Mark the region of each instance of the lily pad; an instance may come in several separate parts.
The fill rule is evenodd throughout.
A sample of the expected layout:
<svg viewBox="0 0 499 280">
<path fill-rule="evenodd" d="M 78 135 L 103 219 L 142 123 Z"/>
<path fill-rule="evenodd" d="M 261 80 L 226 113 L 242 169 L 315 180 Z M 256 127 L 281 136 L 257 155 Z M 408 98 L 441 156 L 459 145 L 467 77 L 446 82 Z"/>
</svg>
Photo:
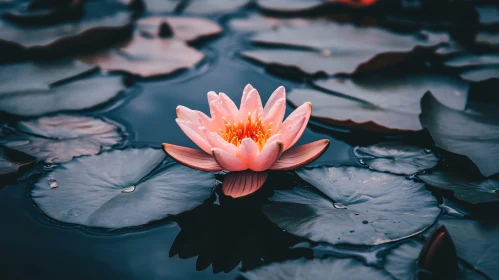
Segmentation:
<svg viewBox="0 0 499 280">
<path fill-rule="evenodd" d="M 378 74 L 354 79 L 335 77 L 323 80 L 314 81 L 314 85 L 333 93 L 340 93 L 334 95 L 315 90 L 301 89 L 292 91 L 288 96 L 288 101 L 295 105 L 299 105 L 306 101 L 310 101 L 315 106 L 311 117 L 328 124 L 379 132 L 418 131 L 423 129 L 417 117 L 421 111 L 420 106 L 420 98 L 429 90 L 434 91 L 438 99 L 453 108 L 461 110 L 465 108 L 468 95 L 469 84 L 453 77 L 427 74 L 401 75 Z"/>
<path fill-rule="evenodd" d="M 442 104 L 431 94 L 427 93 L 423 98 L 421 102 L 422 112 L 420 116 L 421 125 L 428 130 L 437 146 L 450 152 L 466 156 L 474 162 L 484 176 L 490 176 L 499 172 L 499 144 L 499 119 L 490 118 L 477 114 L 472 114 L 450 108 Z"/>
<path fill-rule="evenodd" d="M 280 47 L 292 47 L 296 49 L 286 49 L 278 48 L 253 50 L 241 52 L 241 56 L 257 61 L 266 65 L 277 65 L 297 69 L 309 75 L 324 73 L 328 75 L 370 71 L 398 64 L 405 60 L 414 51 L 432 51 L 434 47 L 449 40 L 447 35 L 429 33 L 409 34 L 396 34 L 385 30 L 372 27 L 359 27 L 347 24 L 327 23 L 321 23 L 299 26 L 283 26 L 276 30 L 261 32 L 250 38 L 250 42 Z"/>
<path fill-rule="evenodd" d="M 2 137 L 0 143 L 10 148 L 24 152 L 35 157 L 39 160 L 49 163 L 59 163 L 66 162 L 77 156 L 86 155 L 92 155 L 108 149 L 121 142 L 124 138 L 119 128 L 115 125 L 98 118 L 61 115 L 52 117 L 44 117 L 34 120 L 18 122 L 14 133 Z"/>
<path fill-rule="evenodd" d="M 208 14 L 225 13 L 229 13 L 234 12 L 248 4 L 251 0 L 232 0 L 228 1 L 224 0 L 190 0 L 187 5 L 183 12 L 189 14 L 200 14 L 204 15 Z"/>
<path fill-rule="evenodd" d="M 440 213 L 436 200 L 424 187 L 423 183 L 408 180 L 403 177 L 385 173 L 375 172 L 368 169 L 355 167 L 332 167 L 322 166 L 313 168 L 305 168 L 297 171 L 298 175 L 321 191 L 325 196 L 309 188 L 299 187 L 289 190 L 277 190 L 270 203 L 263 206 L 262 210 L 269 219 L 288 232 L 318 242 L 327 242 L 333 244 L 375 245 L 402 239 L 419 233 L 432 224 Z"/>
<path fill-rule="evenodd" d="M 96 68 L 95 66 L 72 60 L 66 60 L 49 63 L 20 63 L 0 66 L 0 97 L 6 94 L 12 94 L 17 92 L 33 90 L 48 90 L 52 85 L 66 81 L 91 71 Z"/>
<path fill-rule="evenodd" d="M 125 88 L 121 77 L 97 77 L 93 78 L 83 79 L 68 83 L 59 85 L 55 85 L 42 89 L 42 81 L 38 85 L 29 83 L 20 82 L 16 79 L 20 84 L 25 84 L 25 89 L 17 91 L 13 91 L 8 94 L 0 94 L 0 111 L 6 112 L 10 114 L 24 116 L 37 116 L 60 111 L 72 111 L 92 108 L 110 101 L 122 93 Z M 21 86 L 11 86 L 12 89 L 19 89 L 24 88 Z M 32 80 L 28 77 L 27 81 Z M 38 90 L 34 87 L 40 87 Z"/>
<path fill-rule="evenodd" d="M 144 0 L 145 7 L 149 13 L 155 14 L 156 13 L 172 13 L 181 5 L 184 0 Z"/>
<path fill-rule="evenodd" d="M 312 19 L 308 18 L 280 18 L 274 17 L 264 16 L 257 14 L 252 14 L 245 18 L 236 18 L 229 21 L 229 24 L 232 29 L 240 31 L 265 31 L 278 29 L 282 26 L 301 26 L 321 22 L 325 22 L 327 19 L 317 18 Z"/>
<path fill-rule="evenodd" d="M 499 64 L 499 54 L 468 54 L 470 55 L 457 56 L 450 59 L 444 62 L 444 65 L 451 67 L 461 67 L 476 66 L 480 66 L 486 64 Z"/>
<path fill-rule="evenodd" d="M 372 169 L 383 172 L 389 172 L 395 174 L 410 175 L 428 169 L 433 168 L 438 162 L 438 158 L 430 151 L 426 149 L 397 142 L 384 142 L 365 147 L 357 147 L 353 150 L 356 157 Z"/>
<path fill-rule="evenodd" d="M 257 4 L 259 8 L 267 11 L 280 12 L 302 12 L 312 10 L 322 6 L 326 2 L 323 0 L 256 0 Z"/>
<path fill-rule="evenodd" d="M 417 276 L 418 267 L 417 262 L 418 257 L 423 247 L 423 243 L 415 240 L 409 240 L 403 243 L 396 247 L 391 250 L 389 254 L 385 256 L 385 264 L 384 269 L 389 273 L 396 279 L 401 279 L 414 280 L 418 279 Z"/>
<path fill-rule="evenodd" d="M 460 75 L 463 80 L 474 82 L 483 82 L 492 79 L 499 79 L 499 64 L 495 65 L 491 65 L 467 70 L 462 72 Z"/>
<path fill-rule="evenodd" d="M 369 279 L 373 280 L 384 279 L 392 279 L 387 273 L 374 267 L 366 266 L 354 259 L 334 259 L 329 258 L 325 259 L 320 259 L 306 260 L 302 259 L 287 261 L 280 263 L 275 263 L 242 273 L 242 275 L 245 279 L 252 280 L 266 279 L 273 280 L 296 279 L 315 279 L 319 280 L 334 279 L 345 279 L 360 280 Z"/>
<path fill-rule="evenodd" d="M 183 41 L 175 39 L 149 38 L 145 38 L 137 34 L 132 40 L 116 49 L 103 53 L 81 57 L 79 58 L 84 62 L 97 65 L 104 70 L 109 71 L 124 71 L 144 78 L 162 75 L 166 75 L 184 69 L 193 67 L 205 57 L 203 53 L 189 46 Z"/>
<path fill-rule="evenodd" d="M 22 152 L 11 149 L 4 147 L 0 147 L 0 179 L 4 176 L 8 176 L 16 173 L 22 169 L 34 163 L 36 160 L 35 158 Z"/>
<path fill-rule="evenodd" d="M 474 204 L 494 202 L 499 202 L 499 176 L 496 176 L 488 178 L 483 178 L 483 177 L 456 171 L 448 170 L 439 170 L 426 174 L 417 175 L 419 178 L 429 185 L 439 188 L 452 191 L 457 199 L 463 201 Z"/>
<path fill-rule="evenodd" d="M 223 31 L 220 25 L 213 21 L 202 18 L 186 17 L 147 17 L 149 18 L 140 19 L 137 23 L 139 30 L 148 34 L 154 37 L 159 37 L 158 32 L 162 24 L 167 24 L 172 30 L 172 37 L 187 42 L 192 42 L 202 38 L 205 38 L 217 35 Z"/>
<path fill-rule="evenodd" d="M 209 197 L 215 185 L 214 176 L 208 172 L 201 172 L 170 161 L 163 166 L 151 173 L 165 158 L 164 153 L 160 150 L 148 148 L 138 149 L 116 150 L 95 156 L 78 158 L 57 168 L 36 183 L 31 195 L 34 201 L 46 215 L 58 221 L 93 227 L 112 228 L 121 228 L 141 225 L 190 210 L 201 204 Z M 59 187 L 51 189 L 47 181 L 56 181 Z"/>
</svg>

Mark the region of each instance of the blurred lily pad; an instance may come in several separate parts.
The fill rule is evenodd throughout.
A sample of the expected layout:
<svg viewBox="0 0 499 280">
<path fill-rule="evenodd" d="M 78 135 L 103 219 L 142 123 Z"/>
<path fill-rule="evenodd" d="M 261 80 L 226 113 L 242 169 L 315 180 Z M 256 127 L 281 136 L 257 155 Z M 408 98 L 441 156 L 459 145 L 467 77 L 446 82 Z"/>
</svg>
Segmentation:
<svg viewBox="0 0 499 280">
<path fill-rule="evenodd" d="M 439 188 L 452 191 L 457 199 L 463 201 L 468 202 L 473 204 L 493 202 L 499 202 L 499 176 L 496 176 L 488 178 L 483 178 L 483 177 L 456 171 L 446 170 L 438 170 L 427 174 L 418 175 L 419 178 L 429 185 Z"/>
<path fill-rule="evenodd" d="M 490 54 L 471 54 L 467 55 L 457 56 L 445 61 L 444 65 L 451 67 L 479 66 L 490 64 L 499 64 L 499 54 L 494 54 L 488 53 Z"/>
<path fill-rule="evenodd" d="M 0 178 L 14 174 L 15 174 L 22 169 L 34 163 L 36 160 L 35 158 L 29 155 L 22 152 L 11 149 L 4 147 L 0 147 Z"/>
<path fill-rule="evenodd" d="M 295 13 L 298 12 L 302 12 L 312 10 L 322 6 L 326 2 L 323 0 L 257 0 L 256 2 L 259 8 L 267 11 L 280 12 L 291 12 Z"/>
<path fill-rule="evenodd" d="M 167 0 L 169 1 L 163 0 L 144 0 L 145 7 L 148 12 L 153 14 L 160 13 L 173 13 L 179 6 L 181 4 L 186 1 L 182 0 Z"/>
<path fill-rule="evenodd" d="M 372 169 L 383 172 L 389 172 L 394 174 L 409 175 L 428 169 L 433 168 L 438 163 L 438 159 L 431 151 L 415 146 L 413 146 L 397 142 L 384 142 L 365 147 L 356 147 L 353 149 L 355 156 Z"/>
<path fill-rule="evenodd" d="M 56 24 L 68 20 L 77 20 L 83 17 L 84 9 L 86 1 L 82 0 L 77 0 L 69 1 L 32 1 L 28 3 L 23 3 L 23 1 L 14 9 L 3 14 L 3 18 L 16 24 L 28 26 Z"/>
<path fill-rule="evenodd" d="M 17 80 L 19 85 L 13 84 L 11 88 L 19 91 L 13 91 L 8 94 L 0 94 L 0 111 L 6 112 L 10 114 L 24 116 L 37 116 L 49 113 L 64 111 L 71 111 L 89 109 L 112 100 L 120 94 L 125 88 L 121 77 L 93 77 L 95 78 L 82 79 L 60 85 L 44 86 L 41 80 L 39 84 L 24 83 Z M 34 78 L 35 82 L 38 79 Z"/>
<path fill-rule="evenodd" d="M 188 42 L 192 42 L 202 38 L 205 38 L 217 35 L 223 31 L 220 25 L 213 21 L 202 18 L 188 17 L 150 17 L 141 19 L 137 22 L 138 28 L 141 32 L 145 32 L 153 37 L 160 37 L 158 34 L 160 29 L 163 24 L 167 24 L 173 34 L 170 36 L 177 39 Z"/>
<path fill-rule="evenodd" d="M 499 144 L 499 120 L 495 118 L 491 118 L 478 114 L 472 114 L 450 108 L 439 102 L 431 93 L 426 93 L 421 102 L 422 113 L 420 115 L 421 125 L 428 130 L 437 146 L 443 149 L 456 154 L 464 155 L 471 159 L 477 166 L 484 176 L 490 176 L 499 172 Z"/>
<path fill-rule="evenodd" d="M 122 71 L 145 78 L 162 75 L 166 75 L 184 69 L 193 67 L 205 57 L 203 53 L 189 46 L 183 41 L 175 39 L 149 38 L 145 38 L 137 34 L 133 39 L 117 48 L 104 53 L 86 56 L 79 58 L 84 62 L 97 65 L 104 70 L 109 71 Z"/>
<path fill-rule="evenodd" d="M 59 163 L 66 162 L 77 156 L 86 155 L 92 155 L 108 149 L 122 141 L 124 137 L 120 128 L 113 124 L 98 118 L 77 116 L 59 115 L 60 116 L 47 117 L 26 121 L 19 122 L 15 128 L 14 132 L 8 134 L 3 127 L 4 135 L 0 141 L 0 143 L 10 148 L 24 152 L 35 157 L 39 160 L 49 163 Z"/>
<path fill-rule="evenodd" d="M 52 85 L 66 81 L 91 71 L 96 68 L 95 66 L 72 60 L 66 60 L 48 63 L 21 63 L 5 65 L 0 66 L 0 97 L 7 94 L 14 94 L 18 92 L 33 90 L 48 90 Z"/>
<path fill-rule="evenodd" d="M 382 270 L 372 267 L 363 265 L 361 262 L 353 259 L 334 259 L 328 258 L 326 259 L 320 259 L 306 260 L 302 259 L 287 261 L 280 263 L 275 263 L 242 273 L 243 277 L 248 280 L 271 279 L 315 279 L 319 280 L 334 279 L 346 279 L 359 280 L 370 279 L 374 280 L 383 279 L 392 279 L 392 277 Z"/>
<path fill-rule="evenodd" d="M 492 65 L 475 68 L 464 71 L 460 75 L 463 80 L 465 80 L 473 82 L 483 82 L 492 79 L 499 79 L 499 64 L 495 65 Z"/>
<path fill-rule="evenodd" d="M 385 173 L 375 172 L 368 169 L 355 167 L 334 167 L 322 166 L 320 167 L 299 169 L 297 172 L 300 177 L 320 190 L 324 195 L 310 188 L 296 187 L 290 190 L 277 190 L 274 195 L 270 198 L 271 202 L 262 207 L 264 214 L 273 222 L 288 232 L 318 242 L 327 242 L 333 244 L 375 245 L 402 239 L 419 233 L 432 224 L 440 213 L 436 200 L 424 187 L 423 183 L 408 180 L 403 177 Z"/>
<path fill-rule="evenodd" d="M 243 18 L 237 18 L 230 20 L 229 24 L 231 28 L 240 31 L 263 31 L 274 30 L 279 28 L 283 26 L 301 26 L 321 22 L 325 22 L 325 19 L 319 18 L 309 19 L 311 18 L 280 18 L 274 17 L 264 16 L 257 14 L 252 14 L 247 17 Z"/>
<path fill-rule="evenodd" d="M 228 1 L 224 0 L 190 0 L 185 8 L 183 12 L 187 14 L 202 14 L 204 15 L 209 14 L 224 13 L 228 13 L 233 12 L 243 7 L 248 4 L 251 0 L 232 0 Z"/>
<path fill-rule="evenodd" d="M 449 41 L 448 35 L 432 33 L 406 34 L 398 34 L 374 27 L 359 27 L 347 24 L 328 23 L 320 22 L 321 23 L 299 26 L 283 26 L 276 30 L 261 32 L 250 38 L 250 42 L 267 45 L 275 46 L 279 48 L 250 50 L 241 52 L 241 56 L 257 61 L 266 65 L 276 65 L 288 68 L 295 68 L 309 75 L 324 73 L 328 75 L 369 71 L 379 69 L 398 64 L 404 61 L 415 51 L 433 51 L 433 47 Z M 285 49 L 281 47 L 292 47 L 295 49 Z"/>
<path fill-rule="evenodd" d="M 78 158 L 57 168 L 42 178 L 35 184 L 31 195 L 34 201 L 47 216 L 58 221 L 93 227 L 109 228 L 114 229 L 141 225 L 190 210 L 201 204 L 209 197 L 215 185 L 215 181 L 212 174 L 191 169 L 170 161 L 156 169 L 165 159 L 164 153 L 160 150 L 148 148 L 137 149 L 117 150 L 94 156 Z M 57 188 L 50 188 L 48 182 L 57 182 Z"/>
</svg>

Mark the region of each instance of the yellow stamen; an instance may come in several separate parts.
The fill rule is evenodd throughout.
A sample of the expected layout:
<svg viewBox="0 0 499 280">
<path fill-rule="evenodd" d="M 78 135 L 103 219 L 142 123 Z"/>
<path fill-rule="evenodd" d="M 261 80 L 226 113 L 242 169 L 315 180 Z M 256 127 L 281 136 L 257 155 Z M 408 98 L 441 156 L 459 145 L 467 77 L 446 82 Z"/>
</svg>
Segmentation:
<svg viewBox="0 0 499 280">
<path fill-rule="evenodd" d="M 241 120 L 231 124 L 231 123 L 224 119 L 225 125 L 225 129 L 219 129 L 219 132 L 223 139 L 230 143 L 234 144 L 235 146 L 239 147 L 241 143 L 244 138 L 249 138 L 253 139 L 261 151 L 270 136 L 272 136 L 271 123 L 266 126 L 262 121 L 260 113 L 253 121 L 251 113 L 248 113 L 248 117 L 246 123 Z"/>
</svg>

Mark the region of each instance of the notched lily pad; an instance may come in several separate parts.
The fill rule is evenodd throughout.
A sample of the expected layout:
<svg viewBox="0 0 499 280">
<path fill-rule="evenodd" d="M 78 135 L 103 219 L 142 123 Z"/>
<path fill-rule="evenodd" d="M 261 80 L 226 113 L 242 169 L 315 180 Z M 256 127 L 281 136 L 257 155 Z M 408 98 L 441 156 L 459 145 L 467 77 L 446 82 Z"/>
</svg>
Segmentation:
<svg viewBox="0 0 499 280">
<path fill-rule="evenodd" d="M 142 32 L 154 37 L 161 37 L 160 30 L 165 23 L 169 26 L 163 28 L 170 28 L 172 33 L 170 37 L 172 37 L 182 41 L 191 42 L 204 38 L 215 36 L 223 31 L 220 25 L 213 21 L 202 18 L 188 17 L 150 17 L 139 20 L 137 23 L 138 29 Z"/>
<path fill-rule="evenodd" d="M 289 232 L 317 242 L 327 242 L 333 244 L 346 243 L 360 245 L 375 245 L 402 239 L 419 233 L 432 224 L 440 213 L 436 200 L 424 187 L 423 183 L 408 180 L 403 177 L 385 173 L 375 172 L 368 169 L 355 167 L 323 167 L 304 168 L 297 171 L 298 175 L 321 191 L 325 196 L 310 188 L 299 187 L 289 190 L 277 190 L 270 203 L 263 206 L 262 210 L 270 220 Z"/>
<path fill-rule="evenodd" d="M 19 91 L 11 91 L 5 94 L 0 94 L 0 110 L 13 115 L 28 116 L 37 116 L 60 111 L 71 111 L 89 109 L 108 102 L 120 95 L 126 89 L 121 77 L 113 76 L 107 77 L 97 77 L 77 80 L 73 82 L 62 84 L 54 84 L 42 90 L 44 80 L 37 84 L 33 84 L 16 81 L 21 84 L 27 84 L 23 86 L 12 85 L 11 89 Z"/>
<path fill-rule="evenodd" d="M 484 176 L 490 176 L 499 172 L 499 137 L 499 119 L 493 118 L 488 118 L 479 114 L 472 114 L 450 108 L 439 102 L 431 93 L 427 93 L 423 98 L 421 102 L 422 112 L 420 116 L 421 125 L 428 130 L 437 146 L 450 152 L 457 154 L 464 155 L 471 159 L 478 167 Z"/>
<path fill-rule="evenodd" d="M 190 210 L 203 203 L 210 195 L 216 183 L 212 174 L 191 169 L 170 161 L 155 170 L 165 159 L 164 153 L 160 150 L 148 148 L 138 149 L 116 150 L 89 157 L 82 157 L 62 165 L 42 178 L 35 184 L 31 195 L 34 201 L 47 216 L 58 221 L 93 227 L 109 228 L 114 229 L 141 225 Z M 50 189 L 49 180 L 56 180 L 58 188 Z"/>
<path fill-rule="evenodd" d="M 333 279 L 348 279 L 357 280 L 370 279 L 374 280 L 383 279 L 392 279 L 387 273 L 374 267 L 364 265 L 359 261 L 351 259 L 320 259 L 306 260 L 302 259 L 287 261 L 280 263 L 275 263 L 242 273 L 243 277 L 248 280 L 271 279 L 315 279 L 320 280 Z"/>
<path fill-rule="evenodd" d="M 463 201 L 474 204 L 494 202 L 499 202 L 499 176 L 495 176 L 488 178 L 483 178 L 483 177 L 456 171 L 448 170 L 438 170 L 430 173 L 418 175 L 418 178 L 430 185 L 439 188 L 452 191 L 457 199 Z"/>
<path fill-rule="evenodd" d="M 34 163 L 36 160 L 35 158 L 29 155 L 22 152 L 11 149 L 4 147 L 0 147 L 0 178 L 14 174 L 15 174 L 22 169 L 27 167 Z"/>
<path fill-rule="evenodd" d="M 409 175 L 428 169 L 433 168 L 438 162 L 438 158 L 430 150 L 397 142 L 384 142 L 365 147 L 355 147 L 353 151 L 355 156 L 364 164 L 375 170 L 383 172 L 389 172 L 394 174 Z"/>
<path fill-rule="evenodd" d="M 86 155 L 93 155 L 108 149 L 122 141 L 124 137 L 120 128 L 115 125 L 98 118 L 76 116 L 61 115 L 52 117 L 44 117 L 34 120 L 18 122 L 15 131 L 9 134 L 5 131 L 0 143 L 10 148 L 24 152 L 35 157 L 39 160 L 49 163 L 61 163 L 66 162 L 77 156 Z"/>
</svg>

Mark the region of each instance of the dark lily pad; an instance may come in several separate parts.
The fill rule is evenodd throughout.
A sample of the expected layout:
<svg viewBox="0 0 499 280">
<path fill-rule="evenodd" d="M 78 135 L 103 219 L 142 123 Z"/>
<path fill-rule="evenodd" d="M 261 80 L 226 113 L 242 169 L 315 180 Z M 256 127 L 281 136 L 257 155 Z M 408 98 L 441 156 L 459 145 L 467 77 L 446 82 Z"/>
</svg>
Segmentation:
<svg viewBox="0 0 499 280">
<path fill-rule="evenodd" d="M 442 104 L 431 94 L 427 92 L 421 102 L 422 112 L 420 116 L 421 125 L 428 130 L 437 146 L 450 152 L 467 156 L 476 164 L 484 176 L 490 176 L 499 172 L 499 144 L 499 119 L 490 118 L 477 114 L 472 114 L 450 108 Z"/>
<path fill-rule="evenodd" d="M 433 223 L 440 213 L 436 200 L 425 188 L 423 184 L 394 175 L 372 171 L 368 169 L 355 167 L 321 167 L 300 169 L 296 172 L 305 180 L 320 190 L 325 196 L 309 188 L 299 187 L 289 190 L 277 190 L 270 203 L 263 206 L 262 210 L 270 220 L 289 232 L 317 242 L 327 242 L 333 244 L 346 243 L 360 245 L 375 245 L 402 239 L 416 234 L 422 231 Z"/>
<path fill-rule="evenodd" d="M 173 13 L 179 6 L 181 3 L 186 1 L 182 0 L 167 0 L 169 1 L 161 0 L 144 0 L 145 7 L 149 13 L 155 14 L 156 13 Z"/>
<path fill-rule="evenodd" d="M 463 201 L 468 202 L 473 204 L 493 202 L 499 202 L 499 176 L 487 178 L 457 171 L 447 170 L 439 170 L 426 174 L 417 175 L 419 178 L 429 185 L 443 189 L 452 191 L 457 199 Z"/>
<path fill-rule="evenodd" d="M 312 279 L 316 280 L 337 279 L 346 279 L 359 280 L 370 279 L 374 280 L 381 279 L 392 279 L 387 273 L 374 267 L 366 266 L 354 259 L 329 259 L 320 259 L 306 260 L 302 259 L 287 261 L 280 263 L 275 263 L 242 273 L 243 278 L 250 280 L 269 279 L 275 280 L 294 279 Z"/>
<path fill-rule="evenodd" d="M 426 91 L 433 90 L 438 99 L 453 108 L 463 110 L 466 105 L 469 85 L 456 78 L 447 76 L 422 74 L 416 75 L 395 75 L 379 74 L 366 77 L 353 79 L 332 77 L 328 79 L 315 81 L 315 85 L 328 91 L 341 94 L 337 95 L 329 94 L 315 90 L 301 89 L 292 91 L 288 96 L 288 101 L 295 105 L 300 105 L 306 101 L 310 101 L 314 106 L 312 117 L 321 121 L 334 125 L 380 132 L 417 131 L 423 129 L 417 117 L 421 111 L 420 106 L 420 100 Z"/>
<path fill-rule="evenodd" d="M 140 149 L 117 150 L 94 156 L 78 158 L 57 168 L 36 183 L 32 192 L 32 198 L 46 215 L 58 221 L 94 227 L 111 228 L 121 228 L 141 225 L 190 210 L 203 203 L 210 195 L 216 183 L 212 174 L 191 169 L 170 161 L 152 173 L 155 168 L 164 161 L 166 155 L 160 150 L 144 148 Z M 57 182 L 57 188 L 50 188 L 48 182 Z"/>
<path fill-rule="evenodd" d="M 16 24 L 28 26 L 56 24 L 68 20 L 78 20 L 83 16 L 85 4 L 86 1 L 82 0 L 66 1 L 59 1 L 55 2 L 51 1 L 33 1 L 28 4 L 22 2 L 16 9 L 7 12 L 3 14 L 3 18 Z M 40 5 L 36 2 L 44 3 Z"/>
<path fill-rule="evenodd" d="M 423 243 L 415 240 L 409 240 L 392 249 L 385 257 L 385 264 L 384 269 L 389 273 L 396 279 L 417 280 L 417 272 L 418 268 L 417 259 L 420 252 L 423 247 Z"/>
<path fill-rule="evenodd" d="M 232 0 L 228 1 L 224 0 L 190 0 L 187 5 L 183 12 L 189 14 L 201 14 L 205 15 L 207 14 L 226 13 L 230 13 L 235 11 L 239 9 L 248 4 L 251 0 Z"/>
<path fill-rule="evenodd" d="M 8 176 L 16 173 L 22 169 L 34 163 L 36 160 L 35 158 L 29 155 L 22 152 L 11 149 L 4 147 L 0 147 L 0 179 L 4 176 Z"/>
<path fill-rule="evenodd" d="M 250 38 L 252 42 L 260 44 L 291 47 L 296 49 L 284 49 L 278 48 L 253 50 L 241 52 L 242 56 L 257 61 L 266 65 L 277 65 L 297 69 L 309 75 L 324 73 L 328 75 L 369 71 L 383 68 L 401 63 L 415 50 L 422 51 L 431 51 L 436 46 L 449 40 L 446 35 L 428 33 L 424 34 L 396 34 L 385 30 L 372 27 L 358 27 L 353 25 L 321 22 L 321 23 L 298 26 L 283 26 L 276 30 L 261 32 Z"/>
<path fill-rule="evenodd" d="M 69 60 L 50 63 L 20 63 L 0 66 L 0 97 L 7 94 L 13 94 L 20 92 L 34 90 L 47 90 L 53 85 L 73 78 L 86 73 L 96 68 L 94 66 L 77 61 Z"/>
<path fill-rule="evenodd" d="M 94 78 L 83 79 L 65 84 L 52 86 L 42 89 L 42 82 L 38 85 L 26 83 L 26 89 L 13 92 L 8 92 L 12 94 L 0 94 L 0 111 L 6 112 L 10 114 L 24 116 L 36 116 L 61 111 L 70 111 L 88 109 L 106 103 L 119 95 L 125 88 L 121 77 L 96 77 Z M 20 86 L 13 86 L 14 88 L 23 88 Z M 23 84 L 23 82 L 18 83 Z"/>
<path fill-rule="evenodd" d="M 479 18 L 480 24 L 485 25 L 495 25 L 499 24 L 499 7 L 496 5 L 480 5 L 476 7 L 475 8 L 479 15 Z"/>
<path fill-rule="evenodd" d="M 384 142 L 365 147 L 357 147 L 353 150 L 356 157 L 372 169 L 384 172 L 389 172 L 395 174 L 410 175 L 428 169 L 433 168 L 438 162 L 438 158 L 430 151 L 426 149 L 397 142 Z"/>
<path fill-rule="evenodd" d="M 98 118 L 70 116 L 64 115 L 50 117 L 43 117 L 38 119 L 19 122 L 14 133 L 7 135 L 1 139 L 0 143 L 10 148 L 24 152 L 35 157 L 39 160 L 49 163 L 59 163 L 66 162 L 77 156 L 86 155 L 93 155 L 108 149 L 122 141 L 124 137 L 119 128 L 115 125 Z"/>
</svg>

